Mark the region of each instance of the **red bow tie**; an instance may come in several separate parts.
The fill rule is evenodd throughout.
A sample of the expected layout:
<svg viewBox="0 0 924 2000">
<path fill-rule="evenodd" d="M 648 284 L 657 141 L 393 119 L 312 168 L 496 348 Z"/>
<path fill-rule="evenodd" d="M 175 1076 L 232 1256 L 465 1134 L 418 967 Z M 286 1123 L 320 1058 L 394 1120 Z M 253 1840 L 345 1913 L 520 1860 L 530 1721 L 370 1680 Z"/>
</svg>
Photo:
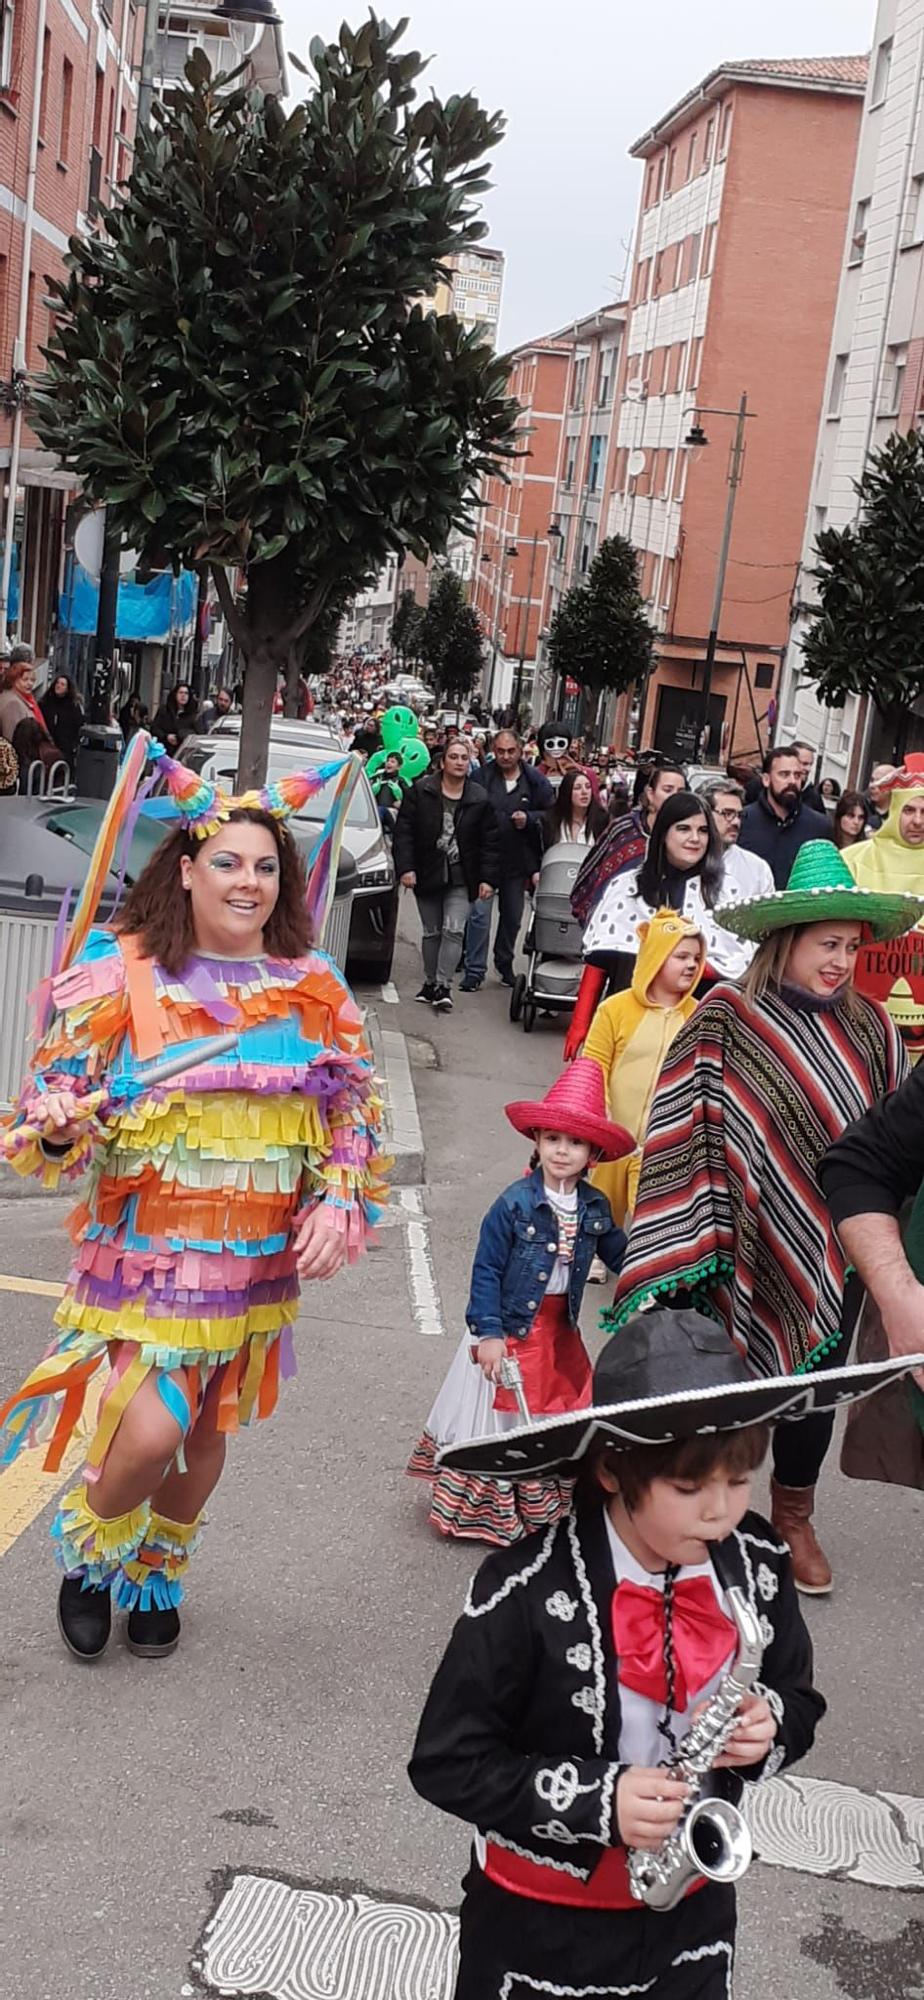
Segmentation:
<svg viewBox="0 0 924 2000">
<path fill-rule="evenodd" d="M 683 1713 L 691 1701 L 725 1663 L 737 1644 L 736 1626 L 720 1609 L 709 1577 L 701 1576 L 676 1581 L 673 1592 L 673 1644 L 676 1667 L 673 1705 L 676 1712 Z M 612 1620 L 620 1683 L 662 1705 L 668 1697 L 664 1650 L 665 1632 L 663 1592 L 626 1580 L 619 1583 L 612 1600 Z"/>
</svg>

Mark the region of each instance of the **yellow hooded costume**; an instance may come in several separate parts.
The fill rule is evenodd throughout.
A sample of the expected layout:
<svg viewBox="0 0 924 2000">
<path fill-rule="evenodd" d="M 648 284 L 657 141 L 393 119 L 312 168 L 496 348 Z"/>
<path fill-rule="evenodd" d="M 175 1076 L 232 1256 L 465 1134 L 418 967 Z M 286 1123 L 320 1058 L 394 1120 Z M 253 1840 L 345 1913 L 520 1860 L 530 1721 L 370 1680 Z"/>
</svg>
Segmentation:
<svg viewBox="0 0 924 2000">
<path fill-rule="evenodd" d="M 608 1197 L 616 1224 L 622 1225 L 633 1205 L 650 1108 L 664 1062 L 676 1034 L 696 1008 L 695 990 L 705 965 L 705 941 L 694 923 L 670 909 L 659 911 L 638 926 L 640 942 L 631 988 L 612 997 L 597 1009 L 583 1049 L 584 1056 L 594 1058 L 602 1067 L 610 1117 L 633 1134 L 638 1143 L 636 1152 L 594 1168 L 590 1181 Z M 649 997 L 652 984 L 677 946 L 691 937 L 700 940 L 700 965 L 692 989 L 675 1004 L 666 1006 Z"/>
<path fill-rule="evenodd" d="M 905 759 L 906 781 L 896 784 L 890 793 L 888 814 L 881 828 L 870 838 L 845 848 L 842 857 L 856 883 L 863 889 L 924 896 L 924 845 L 911 845 L 901 836 L 901 811 L 913 800 L 924 801 L 924 756 L 914 752 Z M 924 1048 L 924 924 L 887 947 L 872 945 L 861 951 L 855 981 L 858 991 L 884 1005 L 899 1030 L 912 1061 L 918 1061 Z"/>
</svg>

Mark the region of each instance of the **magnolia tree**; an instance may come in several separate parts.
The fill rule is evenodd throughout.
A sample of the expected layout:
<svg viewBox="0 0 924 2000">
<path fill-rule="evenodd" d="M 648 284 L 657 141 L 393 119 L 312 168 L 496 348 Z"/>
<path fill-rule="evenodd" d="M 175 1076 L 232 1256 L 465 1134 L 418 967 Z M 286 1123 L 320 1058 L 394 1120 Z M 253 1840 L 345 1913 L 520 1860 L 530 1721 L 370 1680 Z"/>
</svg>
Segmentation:
<svg viewBox="0 0 924 2000">
<path fill-rule="evenodd" d="M 443 702 L 458 709 L 470 693 L 483 665 L 483 638 L 477 614 L 467 599 L 460 579 L 453 570 L 447 569 L 433 577 L 428 604 L 417 635 L 417 646 L 421 657 L 429 665 L 434 685 Z"/>
<path fill-rule="evenodd" d="M 639 590 L 637 553 L 627 539 L 616 534 L 602 542 L 590 566 L 585 583 L 566 591 L 550 622 L 548 659 L 556 676 L 573 678 L 586 691 L 614 690 L 622 692 L 646 677 L 652 665 L 654 634 Z"/>
<path fill-rule="evenodd" d="M 818 609 L 802 641 L 803 664 L 826 706 L 840 705 L 848 694 L 868 695 L 889 728 L 893 758 L 900 763 L 912 707 L 924 691 L 924 439 L 914 432 L 906 436 L 894 435 L 871 458 L 865 475 L 856 487 L 860 503 L 857 523 L 820 532 L 816 542 L 816 565 L 810 573 L 817 586 Z"/>
<path fill-rule="evenodd" d="M 239 779 L 259 783 L 264 773 L 275 683 L 333 604 L 367 585 L 391 552 L 439 553 L 454 526 L 467 521 L 479 480 L 513 453 L 517 405 L 506 393 L 507 364 L 452 316 L 437 316 L 419 301 L 433 291 L 447 258 L 486 234 L 478 218 L 486 152 L 500 140 L 504 124 L 469 95 L 417 100 L 422 58 L 398 47 L 406 22 L 393 29 L 373 15 L 357 33 L 344 26 L 336 43 L 310 45 L 314 77 L 308 99 L 287 115 L 276 100 L 214 77 L 201 50 L 187 63 L 186 83 L 155 108 L 153 130 L 139 133 L 132 177 L 98 238 L 71 241 L 69 278 L 57 291 L 59 316 L 35 404 L 35 425 L 132 547 L 161 565 L 208 565 L 245 668 Z"/>
</svg>

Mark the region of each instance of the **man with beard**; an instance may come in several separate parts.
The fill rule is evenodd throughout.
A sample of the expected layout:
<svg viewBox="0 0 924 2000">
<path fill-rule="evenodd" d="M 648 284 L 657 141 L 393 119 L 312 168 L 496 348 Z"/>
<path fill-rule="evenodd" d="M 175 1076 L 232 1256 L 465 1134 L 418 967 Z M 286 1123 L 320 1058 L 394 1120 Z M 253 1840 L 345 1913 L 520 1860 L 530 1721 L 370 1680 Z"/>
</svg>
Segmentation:
<svg viewBox="0 0 924 2000">
<path fill-rule="evenodd" d="M 778 746 L 768 751 L 764 759 L 761 794 L 757 801 L 745 807 L 738 842 L 743 850 L 759 856 L 769 864 L 777 891 L 786 888 L 793 863 L 799 850 L 807 841 L 834 838 L 831 823 L 826 813 L 819 813 L 804 804 L 802 788 L 802 771 L 798 751 L 788 746 Z"/>
</svg>

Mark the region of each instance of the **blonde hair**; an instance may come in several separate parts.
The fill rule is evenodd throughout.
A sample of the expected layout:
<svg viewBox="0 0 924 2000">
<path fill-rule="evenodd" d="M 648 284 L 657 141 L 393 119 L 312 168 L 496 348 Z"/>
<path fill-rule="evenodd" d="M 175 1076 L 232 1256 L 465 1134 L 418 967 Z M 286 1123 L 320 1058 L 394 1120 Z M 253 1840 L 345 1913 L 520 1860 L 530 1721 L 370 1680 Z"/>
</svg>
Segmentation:
<svg viewBox="0 0 924 2000">
<path fill-rule="evenodd" d="M 760 942 L 748 969 L 737 983 L 749 1005 L 756 1008 L 770 988 L 779 995 L 785 982 L 785 972 L 793 946 L 798 938 L 811 925 L 802 924 L 782 927 Z M 863 1011 L 862 1002 L 853 989 L 853 970 L 846 990 L 838 995 L 851 1015 L 856 1019 Z"/>
</svg>

